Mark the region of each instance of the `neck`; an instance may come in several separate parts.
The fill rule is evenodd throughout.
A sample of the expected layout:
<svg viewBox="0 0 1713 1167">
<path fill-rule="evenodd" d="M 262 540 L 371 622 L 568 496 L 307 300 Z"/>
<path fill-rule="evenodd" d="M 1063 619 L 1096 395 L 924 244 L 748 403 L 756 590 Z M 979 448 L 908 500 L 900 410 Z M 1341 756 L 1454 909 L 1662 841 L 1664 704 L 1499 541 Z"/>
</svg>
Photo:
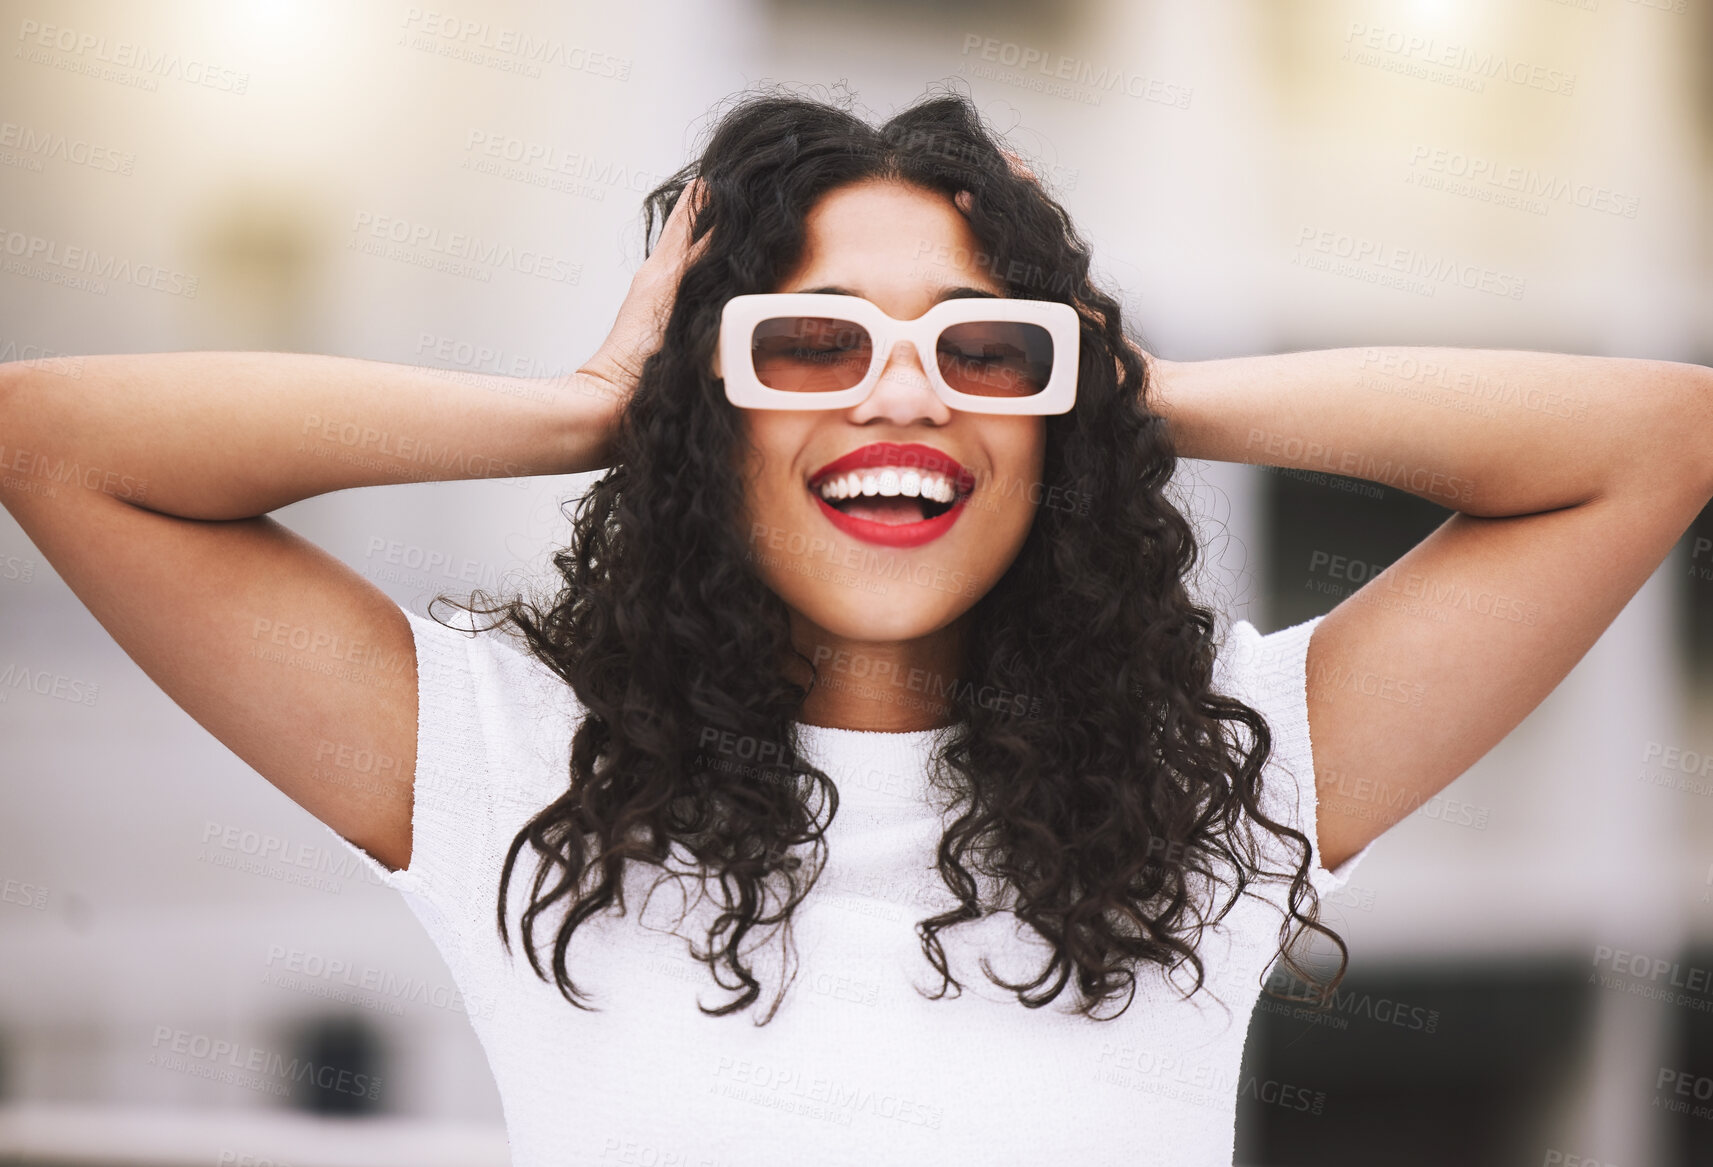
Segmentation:
<svg viewBox="0 0 1713 1167">
<path fill-rule="evenodd" d="M 792 641 L 798 652 L 815 666 L 816 677 L 797 719 L 809 725 L 864 731 L 907 732 L 951 725 L 955 718 L 950 695 L 963 669 L 966 623 L 964 617 L 921 638 L 899 641 L 864 640 L 838 636 L 792 613 Z M 810 685 L 809 667 L 795 657 L 789 664 L 798 683 Z"/>
</svg>

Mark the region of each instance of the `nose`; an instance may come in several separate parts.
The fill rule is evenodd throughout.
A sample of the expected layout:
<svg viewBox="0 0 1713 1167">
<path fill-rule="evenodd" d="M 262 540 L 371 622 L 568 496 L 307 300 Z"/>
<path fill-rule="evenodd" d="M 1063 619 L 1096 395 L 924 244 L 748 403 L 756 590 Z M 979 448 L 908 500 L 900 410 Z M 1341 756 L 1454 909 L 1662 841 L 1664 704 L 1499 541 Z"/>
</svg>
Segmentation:
<svg viewBox="0 0 1713 1167">
<path fill-rule="evenodd" d="M 919 421 L 942 426 L 951 421 L 951 410 L 938 396 L 926 376 L 919 353 L 911 342 L 899 341 L 888 355 L 880 377 L 865 399 L 852 408 L 849 419 L 858 425 L 875 420 L 884 420 L 899 425 L 909 425 Z"/>
</svg>

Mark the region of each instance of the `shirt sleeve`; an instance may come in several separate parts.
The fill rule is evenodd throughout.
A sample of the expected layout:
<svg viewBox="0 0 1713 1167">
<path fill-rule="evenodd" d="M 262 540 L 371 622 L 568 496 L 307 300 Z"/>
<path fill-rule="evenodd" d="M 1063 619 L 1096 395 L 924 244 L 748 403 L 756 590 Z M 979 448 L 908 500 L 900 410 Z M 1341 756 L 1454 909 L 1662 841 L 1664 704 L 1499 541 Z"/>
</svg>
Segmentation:
<svg viewBox="0 0 1713 1167">
<path fill-rule="evenodd" d="M 1371 847 L 1371 843 L 1333 870 L 1322 866 L 1317 827 L 1318 798 L 1306 700 L 1307 652 L 1312 633 L 1322 616 L 1263 636 L 1247 620 L 1234 623 L 1220 655 L 1224 685 L 1220 689 L 1254 707 L 1268 723 L 1273 749 L 1262 773 L 1261 807 L 1269 817 L 1301 832 L 1311 844 L 1310 882 L 1323 897 L 1342 888 Z M 1295 845 L 1259 828 L 1255 838 L 1266 856 L 1295 870 L 1299 852 Z"/>
<path fill-rule="evenodd" d="M 457 973 L 469 967 L 462 954 L 495 936 L 500 867 L 511 840 L 523 823 L 569 787 L 569 744 L 578 707 L 569 685 L 504 633 L 461 631 L 405 609 L 416 650 L 418 691 L 411 855 L 407 867 L 393 872 L 351 842 L 335 835 L 377 881 L 400 892 Z"/>
</svg>

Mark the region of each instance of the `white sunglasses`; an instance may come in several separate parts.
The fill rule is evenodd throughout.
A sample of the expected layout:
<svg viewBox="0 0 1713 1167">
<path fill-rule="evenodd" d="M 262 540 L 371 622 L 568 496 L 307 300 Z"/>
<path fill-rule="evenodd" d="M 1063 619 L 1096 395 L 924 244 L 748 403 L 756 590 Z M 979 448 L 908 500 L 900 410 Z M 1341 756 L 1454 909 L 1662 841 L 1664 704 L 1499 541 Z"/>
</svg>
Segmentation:
<svg viewBox="0 0 1713 1167">
<path fill-rule="evenodd" d="M 866 298 L 823 292 L 737 295 L 724 306 L 713 371 L 723 379 L 728 400 L 743 408 L 817 410 L 848 408 L 864 400 L 882 374 L 895 343 L 910 340 L 919 355 L 934 353 L 934 360 L 921 360 L 928 380 L 943 403 L 960 410 L 996 414 L 1061 414 L 1074 406 L 1079 356 L 1079 321 L 1074 308 L 1060 302 L 975 296 L 941 301 L 915 320 L 896 320 Z"/>
</svg>

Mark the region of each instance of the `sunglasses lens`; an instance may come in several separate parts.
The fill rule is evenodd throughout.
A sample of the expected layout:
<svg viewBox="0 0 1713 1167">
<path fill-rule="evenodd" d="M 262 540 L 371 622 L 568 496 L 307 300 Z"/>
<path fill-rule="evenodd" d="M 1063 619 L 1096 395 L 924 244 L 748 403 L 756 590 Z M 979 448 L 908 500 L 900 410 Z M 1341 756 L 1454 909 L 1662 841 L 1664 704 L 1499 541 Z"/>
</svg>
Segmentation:
<svg viewBox="0 0 1713 1167">
<path fill-rule="evenodd" d="M 752 333 L 751 354 L 756 376 L 766 388 L 791 392 L 814 393 L 847 390 L 858 384 L 869 371 L 873 354 L 873 340 L 865 327 L 852 321 L 821 317 L 793 316 L 762 319 Z"/>
<path fill-rule="evenodd" d="M 1050 378 L 1054 360 L 1054 346 L 1050 332 L 1038 325 L 1024 322 L 1000 321 L 978 321 L 948 326 L 940 335 L 937 346 L 937 358 L 940 371 L 949 385 L 960 393 L 989 397 L 1028 397 L 1042 392 Z"/>
</svg>

